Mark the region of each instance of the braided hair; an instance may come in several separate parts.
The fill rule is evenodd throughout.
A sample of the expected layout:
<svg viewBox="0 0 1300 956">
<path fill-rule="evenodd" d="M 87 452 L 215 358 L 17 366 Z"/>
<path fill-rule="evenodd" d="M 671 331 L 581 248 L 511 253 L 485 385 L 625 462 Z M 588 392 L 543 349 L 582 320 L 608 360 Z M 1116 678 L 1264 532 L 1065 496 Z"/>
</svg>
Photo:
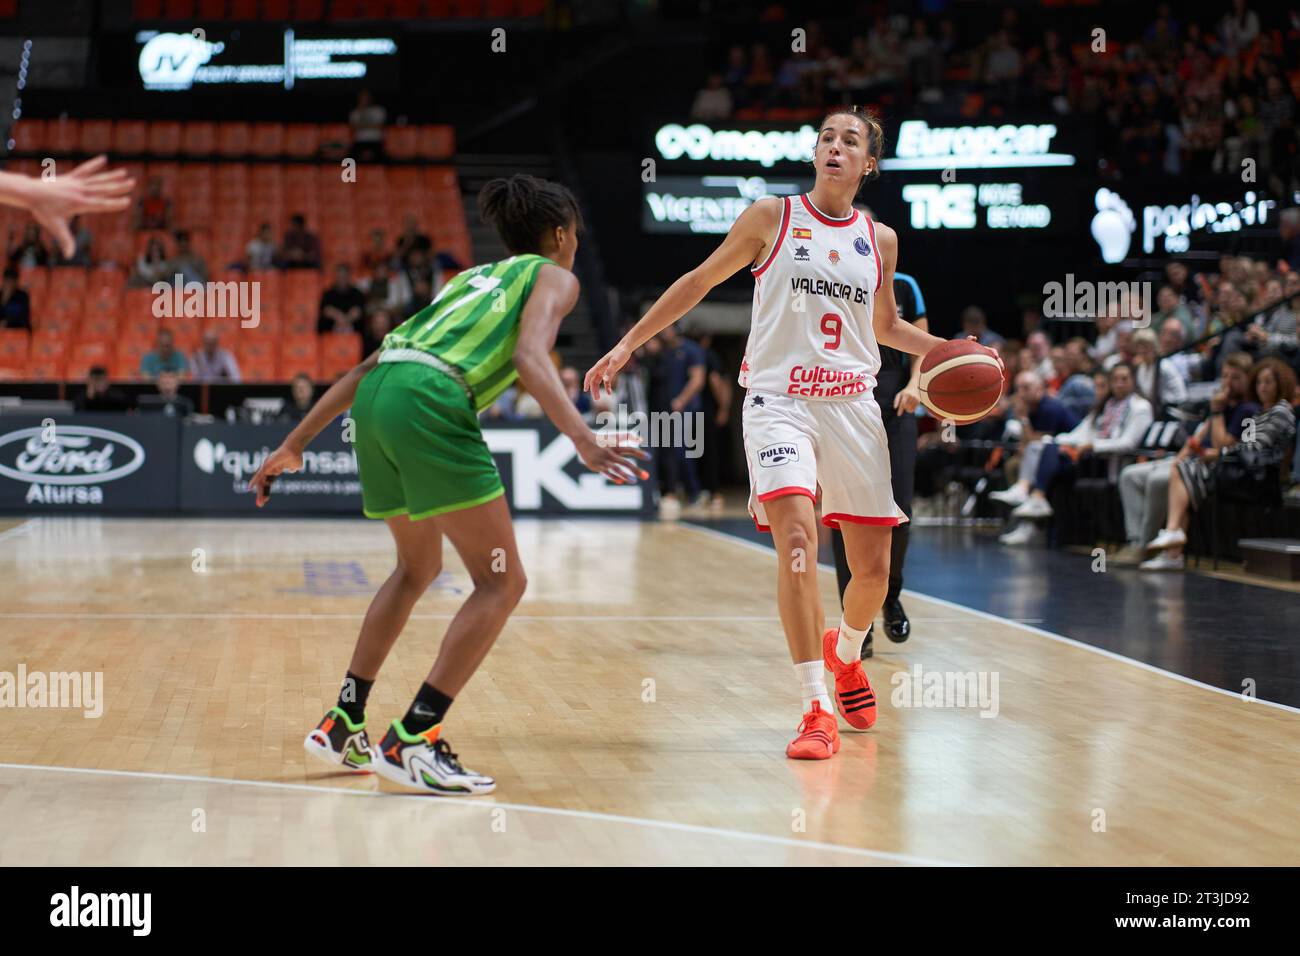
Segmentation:
<svg viewBox="0 0 1300 956">
<path fill-rule="evenodd" d="M 479 193 L 478 202 L 480 218 L 495 228 L 507 249 L 513 254 L 536 253 L 543 247 L 543 238 L 555 228 L 573 226 L 580 230 L 582 226 L 582 216 L 576 200 L 572 193 L 563 185 L 525 174 L 516 174 L 506 178 L 496 178 L 485 184 Z"/>
</svg>

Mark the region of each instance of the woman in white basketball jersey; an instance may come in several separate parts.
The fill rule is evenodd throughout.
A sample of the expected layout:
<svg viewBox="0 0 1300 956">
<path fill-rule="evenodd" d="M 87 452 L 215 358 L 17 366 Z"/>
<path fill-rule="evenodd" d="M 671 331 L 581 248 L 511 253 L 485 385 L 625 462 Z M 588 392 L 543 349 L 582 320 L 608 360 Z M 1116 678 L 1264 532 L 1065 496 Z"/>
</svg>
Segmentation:
<svg viewBox="0 0 1300 956">
<path fill-rule="evenodd" d="M 816 177 L 812 191 L 797 197 L 759 199 L 739 216 L 722 243 L 700 266 L 677 279 L 623 339 L 588 372 L 584 385 L 598 397 L 637 348 L 697 305 L 711 289 L 748 264 L 755 280 L 752 327 L 738 382 L 745 388 L 743 428 L 751 485 L 750 510 L 759 529 L 772 533 L 779 557 L 777 593 L 780 614 L 803 697 L 803 719 L 786 755 L 798 759 L 827 759 L 840 749 L 839 734 L 824 680 L 824 667 L 835 676 L 835 708 L 852 727 L 863 730 L 874 724 L 877 702 L 858 658 L 866 632 L 886 596 L 892 528 L 906 519 L 892 497 L 886 434 L 872 393 L 880 363 L 878 343 L 918 356 L 944 341 L 899 318 L 892 291 L 898 240 L 893 230 L 864 216 L 852 207 L 861 184 L 878 174 L 883 139 L 880 123 L 868 113 L 846 109 L 830 112 L 821 125 L 813 161 Z M 840 626 L 826 631 L 817 580 L 816 499 L 820 485 L 823 524 L 841 529 L 851 573 Z"/>
</svg>

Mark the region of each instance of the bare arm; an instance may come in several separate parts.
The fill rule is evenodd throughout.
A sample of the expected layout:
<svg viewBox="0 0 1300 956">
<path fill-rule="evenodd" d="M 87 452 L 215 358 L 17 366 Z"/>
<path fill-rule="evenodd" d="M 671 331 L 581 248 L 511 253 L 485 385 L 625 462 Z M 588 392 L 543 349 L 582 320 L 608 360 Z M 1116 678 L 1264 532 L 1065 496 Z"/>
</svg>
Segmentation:
<svg viewBox="0 0 1300 956">
<path fill-rule="evenodd" d="M 629 456 L 648 458 L 646 453 L 624 446 L 604 444 L 586 424 L 572 402 L 550 357 L 561 322 L 577 301 L 580 285 L 573 273 L 552 265 L 545 265 L 540 270 L 520 319 L 520 331 L 514 354 L 514 363 L 522 384 L 537 401 L 548 418 L 561 432 L 572 440 L 581 459 L 587 467 L 620 483 L 635 483 L 637 477 L 648 477 Z"/>
<path fill-rule="evenodd" d="M 914 355 L 921 356 L 946 341 L 930 334 L 925 327 L 900 319 L 893 289 L 894 276 L 898 254 L 897 236 L 893 229 L 877 221 L 876 226 L 877 242 L 881 253 L 883 270 L 882 284 L 876 295 L 873 319 L 873 327 L 878 343 Z M 919 376 L 919 363 L 914 363 L 913 375 Z"/>
<path fill-rule="evenodd" d="M 778 227 L 782 209 L 782 201 L 765 199 L 752 204 L 739 216 L 718 248 L 701 264 L 675 281 L 613 349 L 594 365 L 585 378 L 583 387 L 599 399 L 602 387 L 608 391 L 615 376 L 635 351 L 669 325 L 678 320 L 698 304 L 710 290 L 745 266 L 758 260 Z"/>
<path fill-rule="evenodd" d="M 684 388 L 671 402 L 671 406 L 674 411 L 680 411 L 686 407 L 694 397 L 702 391 L 706 380 L 705 367 L 702 363 L 689 369 L 688 380 Z"/>
<path fill-rule="evenodd" d="M 259 508 L 268 500 L 272 480 L 285 471 L 298 471 L 302 466 L 302 453 L 314 438 L 333 420 L 352 405 L 358 386 L 366 374 L 378 364 L 379 352 L 376 351 L 333 384 L 285 439 L 279 447 L 267 457 L 249 483 L 249 488 L 257 493 L 256 503 Z"/>
</svg>

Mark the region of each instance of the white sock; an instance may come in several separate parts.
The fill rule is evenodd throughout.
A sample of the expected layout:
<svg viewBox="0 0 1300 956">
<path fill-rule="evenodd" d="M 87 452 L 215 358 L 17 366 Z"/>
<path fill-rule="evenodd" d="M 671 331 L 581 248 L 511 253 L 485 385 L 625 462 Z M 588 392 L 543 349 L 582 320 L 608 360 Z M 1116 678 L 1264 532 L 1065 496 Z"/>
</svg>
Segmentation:
<svg viewBox="0 0 1300 956">
<path fill-rule="evenodd" d="M 810 711 L 812 702 L 816 700 L 820 702 L 821 708 L 825 713 L 835 713 L 825 685 L 825 663 L 821 660 L 794 664 L 795 675 L 800 684 L 804 713 Z"/>
<path fill-rule="evenodd" d="M 866 639 L 867 629 L 853 629 L 843 618 L 839 625 L 836 654 L 842 663 L 849 664 L 860 660 L 862 649 Z"/>
</svg>

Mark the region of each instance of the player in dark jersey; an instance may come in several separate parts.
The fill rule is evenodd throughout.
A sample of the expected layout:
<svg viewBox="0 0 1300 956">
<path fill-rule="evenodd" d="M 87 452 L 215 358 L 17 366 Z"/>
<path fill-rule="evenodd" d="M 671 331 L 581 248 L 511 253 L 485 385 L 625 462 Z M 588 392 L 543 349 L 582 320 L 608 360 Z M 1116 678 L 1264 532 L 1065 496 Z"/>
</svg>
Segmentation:
<svg viewBox="0 0 1300 956">
<path fill-rule="evenodd" d="M 404 787 L 440 795 L 484 794 L 494 789 L 494 779 L 463 767 L 439 732 L 451 703 L 479 666 L 524 592 L 526 583 L 501 480 L 480 430 L 477 415 L 518 377 L 558 429 L 572 440 L 585 466 L 621 484 L 647 477 L 633 458 L 646 454 L 602 440 L 584 424 L 549 357 L 561 321 L 577 300 L 579 284 L 572 271 L 581 219 L 575 198 L 564 187 L 523 174 L 489 182 L 478 196 L 481 218 L 495 226 L 512 257 L 466 270 L 449 281 L 435 300 L 386 336 L 379 350 L 333 385 L 281 445 L 266 459 L 250 484 L 263 506 L 275 475 L 300 468 L 307 443 L 350 406 L 365 515 L 385 521 L 396 542 L 398 566 L 373 599 L 361 629 L 339 699 L 303 743 L 308 752 L 331 763 L 381 775 Z M 419 598 L 440 572 L 443 534 L 451 540 L 475 587 L 448 627 L 435 663 L 403 719 L 394 720 L 376 752 L 365 731 L 365 704 L 372 684 Z"/>
<path fill-rule="evenodd" d="M 920 399 L 918 388 L 920 363 L 912 361 L 910 355 L 882 345 L 880 349 L 881 365 L 874 394 L 881 411 L 888 441 L 892 487 L 895 503 L 911 518 L 917 446 L 917 422 L 914 413 Z M 910 521 L 892 527 L 889 581 L 883 612 L 887 636 L 896 643 L 905 642 L 910 635 L 910 622 L 901 604 L 900 595 L 903 583 L 903 570 L 909 539 Z M 893 287 L 900 318 L 928 332 L 928 318 L 919 286 L 911 275 L 896 272 Z M 841 602 L 851 576 L 840 531 L 833 530 L 832 543 Z M 873 656 L 873 624 L 862 647 L 863 659 Z"/>
</svg>

